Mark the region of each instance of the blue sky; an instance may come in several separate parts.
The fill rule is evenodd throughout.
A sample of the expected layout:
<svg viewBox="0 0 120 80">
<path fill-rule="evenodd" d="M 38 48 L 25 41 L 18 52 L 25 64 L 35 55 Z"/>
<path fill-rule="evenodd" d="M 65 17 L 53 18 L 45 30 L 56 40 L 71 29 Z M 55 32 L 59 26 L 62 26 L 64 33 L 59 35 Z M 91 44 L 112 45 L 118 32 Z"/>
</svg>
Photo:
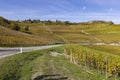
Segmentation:
<svg viewBox="0 0 120 80">
<path fill-rule="evenodd" d="M 2 16 L 8 19 L 16 20 L 25 19 L 32 18 L 30 19 L 34 19 L 49 20 L 47 19 L 54 20 L 66 20 L 74 22 L 81 22 L 93 20 L 101 20 L 112 21 L 116 23 L 120 23 L 120 4 L 119 6 L 120 0 L 0 0 L 0 16 Z"/>
</svg>

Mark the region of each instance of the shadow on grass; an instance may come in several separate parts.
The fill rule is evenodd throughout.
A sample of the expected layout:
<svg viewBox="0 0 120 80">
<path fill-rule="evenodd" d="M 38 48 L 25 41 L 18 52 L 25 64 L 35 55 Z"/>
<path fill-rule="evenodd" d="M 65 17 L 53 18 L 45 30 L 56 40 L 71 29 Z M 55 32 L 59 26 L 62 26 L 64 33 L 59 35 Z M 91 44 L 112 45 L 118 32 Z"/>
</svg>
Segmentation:
<svg viewBox="0 0 120 80">
<path fill-rule="evenodd" d="M 33 79 L 34 80 L 68 80 L 68 77 L 63 77 L 59 74 L 54 74 L 50 75 L 40 75 Z"/>
</svg>

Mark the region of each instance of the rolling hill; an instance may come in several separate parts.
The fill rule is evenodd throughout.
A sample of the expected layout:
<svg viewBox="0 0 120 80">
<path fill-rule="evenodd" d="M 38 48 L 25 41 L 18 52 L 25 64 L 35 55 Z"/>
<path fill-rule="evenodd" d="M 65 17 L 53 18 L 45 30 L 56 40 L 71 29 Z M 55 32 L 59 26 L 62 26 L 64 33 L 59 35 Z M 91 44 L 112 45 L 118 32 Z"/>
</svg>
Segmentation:
<svg viewBox="0 0 120 80">
<path fill-rule="evenodd" d="M 20 46 L 21 43 L 24 46 L 42 45 L 48 44 L 52 44 L 69 43 L 77 43 L 86 42 L 93 43 L 91 42 L 98 43 L 96 42 L 111 43 L 119 43 L 120 39 L 119 35 L 120 37 L 120 28 L 118 24 L 113 24 L 112 22 L 98 21 L 93 21 L 81 23 L 74 23 L 58 21 L 47 21 L 33 20 L 17 21 L 13 21 L 2 18 L 0 18 L 0 23 L 1 27 L 0 28 L 0 42 L 1 46 Z M 19 26 L 19 31 L 18 29 Z M 29 29 L 26 29 L 27 28 Z"/>
</svg>

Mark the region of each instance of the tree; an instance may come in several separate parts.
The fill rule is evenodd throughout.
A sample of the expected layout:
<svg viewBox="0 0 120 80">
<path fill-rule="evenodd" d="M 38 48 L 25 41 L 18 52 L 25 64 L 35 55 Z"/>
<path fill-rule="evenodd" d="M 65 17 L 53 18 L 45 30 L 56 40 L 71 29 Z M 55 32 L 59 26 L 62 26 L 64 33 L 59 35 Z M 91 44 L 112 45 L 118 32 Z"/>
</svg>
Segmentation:
<svg viewBox="0 0 120 80">
<path fill-rule="evenodd" d="M 20 30 L 20 26 L 16 23 L 12 22 L 10 24 L 10 28 L 14 30 L 19 31 Z"/>
<path fill-rule="evenodd" d="M 9 21 L 6 19 L 0 16 L 0 25 L 3 26 L 8 26 L 9 25 Z"/>
<path fill-rule="evenodd" d="M 25 31 L 29 31 L 29 26 L 27 26 L 29 25 L 25 26 Z"/>
<path fill-rule="evenodd" d="M 111 21 L 107 22 L 109 23 L 109 25 L 115 24 Z"/>
<path fill-rule="evenodd" d="M 69 25 L 71 23 L 69 21 L 65 21 L 65 25 Z"/>
</svg>

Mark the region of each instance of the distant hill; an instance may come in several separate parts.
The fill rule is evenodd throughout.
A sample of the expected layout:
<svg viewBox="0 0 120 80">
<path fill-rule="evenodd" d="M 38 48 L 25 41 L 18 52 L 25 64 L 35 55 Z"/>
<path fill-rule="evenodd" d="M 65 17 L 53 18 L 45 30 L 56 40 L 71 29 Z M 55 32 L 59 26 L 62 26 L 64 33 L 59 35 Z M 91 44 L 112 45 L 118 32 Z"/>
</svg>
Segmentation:
<svg viewBox="0 0 120 80">
<path fill-rule="evenodd" d="M 95 20 L 93 21 L 89 21 L 89 23 L 104 23 L 111 24 L 115 24 L 111 21 L 107 21 L 109 22 L 100 20 Z"/>
<path fill-rule="evenodd" d="M 76 24 L 84 24 L 82 25 L 91 24 L 109 24 L 107 25 L 115 24 L 111 21 L 107 21 L 99 20 L 93 20 L 86 22 L 81 22 Z"/>
</svg>

